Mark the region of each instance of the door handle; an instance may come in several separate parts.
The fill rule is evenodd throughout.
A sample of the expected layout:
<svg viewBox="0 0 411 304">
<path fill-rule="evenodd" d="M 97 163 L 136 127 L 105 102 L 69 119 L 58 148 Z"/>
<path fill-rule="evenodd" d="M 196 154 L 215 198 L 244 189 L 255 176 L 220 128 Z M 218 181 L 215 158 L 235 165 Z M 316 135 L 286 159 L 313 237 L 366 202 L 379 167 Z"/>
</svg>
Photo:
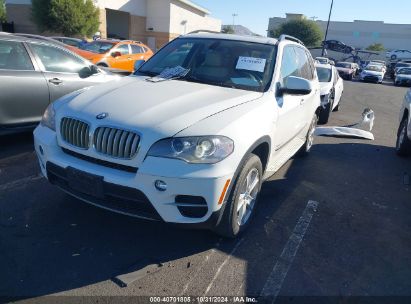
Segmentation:
<svg viewBox="0 0 411 304">
<path fill-rule="evenodd" d="M 62 80 L 57 78 L 52 78 L 54 79 L 50 79 L 49 82 L 53 84 L 58 85 L 64 82 Z"/>
<path fill-rule="evenodd" d="M 300 105 L 303 105 L 305 103 L 305 99 L 303 97 L 300 101 Z"/>
<path fill-rule="evenodd" d="M 128 60 L 132 60 L 132 58 L 130 57 L 128 57 Z"/>
</svg>

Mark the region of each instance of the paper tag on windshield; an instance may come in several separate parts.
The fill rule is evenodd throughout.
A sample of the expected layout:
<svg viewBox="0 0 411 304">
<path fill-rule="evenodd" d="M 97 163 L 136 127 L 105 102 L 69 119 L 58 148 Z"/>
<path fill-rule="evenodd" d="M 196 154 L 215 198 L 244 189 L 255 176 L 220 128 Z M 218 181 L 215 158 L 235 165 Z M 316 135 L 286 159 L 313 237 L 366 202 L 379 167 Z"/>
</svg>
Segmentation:
<svg viewBox="0 0 411 304">
<path fill-rule="evenodd" d="M 178 67 L 171 68 L 167 68 L 162 71 L 159 75 L 148 79 L 146 80 L 153 82 L 158 82 L 168 80 L 175 78 L 183 77 L 188 74 L 189 70 L 190 69 L 186 69 L 180 66 L 176 66 Z"/>
<path fill-rule="evenodd" d="M 264 72 L 265 67 L 266 63 L 266 59 L 261 58 L 247 57 L 240 56 L 237 63 L 236 69 L 247 70 L 251 71 Z"/>
</svg>

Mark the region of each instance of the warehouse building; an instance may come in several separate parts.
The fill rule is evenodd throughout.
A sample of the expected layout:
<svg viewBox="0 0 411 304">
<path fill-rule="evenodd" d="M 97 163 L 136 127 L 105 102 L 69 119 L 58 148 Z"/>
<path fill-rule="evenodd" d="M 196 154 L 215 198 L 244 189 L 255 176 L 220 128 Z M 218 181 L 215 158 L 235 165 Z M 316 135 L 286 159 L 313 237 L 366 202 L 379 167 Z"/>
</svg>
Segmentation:
<svg viewBox="0 0 411 304">
<path fill-rule="evenodd" d="M 370 21 L 356 20 L 352 22 L 347 22 L 331 21 L 330 24 L 328 36 L 328 40 L 338 40 L 353 47 L 364 49 L 370 45 L 376 43 L 382 43 L 387 50 L 398 49 L 411 49 L 411 24 L 389 24 L 382 21 Z M 278 17 L 270 18 L 268 28 L 268 34 L 269 32 L 276 29 L 281 24 L 290 20 L 301 19 L 306 19 L 306 16 L 302 14 L 286 14 L 286 18 Z M 323 31 L 325 33 L 327 25 L 327 21 L 316 20 L 316 21 Z"/>
<path fill-rule="evenodd" d="M 210 17 L 210 12 L 206 9 L 188 0 L 94 0 L 95 5 L 100 9 L 100 31 L 103 38 L 109 37 L 139 40 L 145 42 L 153 49 L 158 49 L 169 41 L 183 34 L 196 30 L 202 30 L 221 31 L 221 21 Z M 32 33 L 39 34 L 35 25 L 31 20 L 31 0 L 6 0 L 7 18 L 9 22 L 14 22 L 15 32 Z"/>
</svg>

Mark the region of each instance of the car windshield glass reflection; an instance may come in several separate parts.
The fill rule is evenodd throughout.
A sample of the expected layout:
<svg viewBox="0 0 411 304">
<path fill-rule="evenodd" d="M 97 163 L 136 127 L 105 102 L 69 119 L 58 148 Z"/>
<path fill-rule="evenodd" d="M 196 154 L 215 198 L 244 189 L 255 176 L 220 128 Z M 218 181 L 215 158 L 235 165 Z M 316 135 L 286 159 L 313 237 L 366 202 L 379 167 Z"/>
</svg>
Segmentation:
<svg viewBox="0 0 411 304">
<path fill-rule="evenodd" d="M 336 67 L 346 68 L 349 69 L 351 68 L 351 64 L 349 63 L 338 63 L 337 62 Z"/>
<path fill-rule="evenodd" d="M 332 77 L 331 70 L 327 68 L 325 68 L 317 67 L 317 71 L 318 77 L 320 82 L 330 82 L 331 80 L 331 75 Z"/>
<path fill-rule="evenodd" d="M 411 68 L 404 68 L 400 70 L 399 70 L 398 74 L 405 75 L 411 75 Z"/>
<path fill-rule="evenodd" d="M 95 41 L 82 46 L 81 45 L 81 49 L 91 52 L 101 54 L 103 54 L 107 52 L 114 47 L 114 43 L 109 42 L 105 42 Z"/>
<path fill-rule="evenodd" d="M 136 75 L 158 76 L 167 69 L 173 69 L 180 67 L 190 71 L 183 77 L 179 77 L 179 80 L 188 81 L 226 87 L 262 92 L 267 90 L 271 81 L 275 63 L 276 49 L 276 45 L 263 44 L 240 41 L 208 39 L 197 38 L 191 39 L 185 38 L 175 40 L 162 49 L 136 72 Z"/>
<path fill-rule="evenodd" d="M 382 71 L 382 67 L 380 66 L 369 66 L 364 70 L 369 71 L 381 72 Z"/>
</svg>

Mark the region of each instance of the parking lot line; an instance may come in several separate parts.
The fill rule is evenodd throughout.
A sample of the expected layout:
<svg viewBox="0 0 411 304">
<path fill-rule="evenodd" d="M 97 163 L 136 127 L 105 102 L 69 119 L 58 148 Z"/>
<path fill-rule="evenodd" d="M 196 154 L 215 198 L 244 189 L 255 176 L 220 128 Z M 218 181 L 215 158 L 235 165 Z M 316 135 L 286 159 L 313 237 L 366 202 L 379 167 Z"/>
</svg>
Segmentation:
<svg viewBox="0 0 411 304">
<path fill-rule="evenodd" d="M 213 278 L 209 284 L 204 294 L 204 296 L 208 296 L 207 295 L 211 289 L 211 288 L 218 277 L 222 269 L 227 263 L 244 240 L 244 237 L 237 242 L 231 251 L 227 256 L 223 262 L 218 268 Z"/>
<path fill-rule="evenodd" d="M 309 226 L 312 218 L 317 209 L 319 203 L 314 201 L 309 201 L 294 229 L 281 254 L 272 271 L 267 279 L 265 284 L 260 294 L 261 296 L 272 298 L 272 303 L 274 303 L 282 287 L 282 285 L 293 262 L 300 245 Z"/>
<path fill-rule="evenodd" d="M 23 178 L 10 182 L 3 184 L 0 185 L 0 191 L 3 191 L 19 187 L 26 185 L 27 183 L 41 179 L 43 176 L 40 174 L 36 174 L 38 175 L 33 175 Z"/>
</svg>

